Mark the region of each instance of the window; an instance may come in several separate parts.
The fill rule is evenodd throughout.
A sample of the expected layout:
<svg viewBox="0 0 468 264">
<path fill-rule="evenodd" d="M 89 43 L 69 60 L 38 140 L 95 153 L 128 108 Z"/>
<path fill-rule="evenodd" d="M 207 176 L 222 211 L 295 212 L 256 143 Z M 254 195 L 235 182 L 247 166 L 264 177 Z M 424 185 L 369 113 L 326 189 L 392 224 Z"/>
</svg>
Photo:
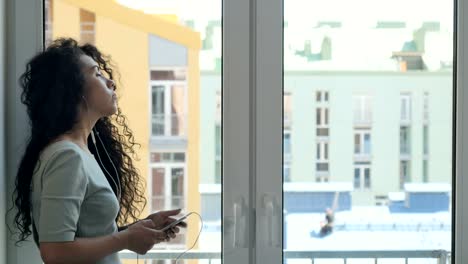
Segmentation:
<svg viewBox="0 0 468 264">
<path fill-rule="evenodd" d="M 328 137 L 329 133 L 329 92 L 327 91 L 317 91 L 316 94 L 317 105 L 316 110 L 316 120 L 317 132 L 317 136 L 326 137 Z"/>
<path fill-rule="evenodd" d="M 329 99 L 329 92 L 327 91 L 319 90 L 321 91 L 316 91 L 316 102 L 319 103 L 328 103 Z"/>
<path fill-rule="evenodd" d="M 371 188 L 371 174 L 370 163 L 357 163 L 359 164 L 355 164 L 354 173 L 354 189 L 357 190 L 367 190 Z"/>
<path fill-rule="evenodd" d="M 317 127 L 327 127 L 329 124 L 329 109 L 325 107 L 320 107 L 316 108 L 316 115 Z"/>
<path fill-rule="evenodd" d="M 152 136 L 181 137 L 186 136 L 186 109 L 187 105 L 186 90 L 186 82 L 179 79 L 185 78 L 185 71 L 163 71 L 156 70 L 151 71 L 152 99 Z M 163 78 L 167 78 L 164 81 Z"/>
<path fill-rule="evenodd" d="M 400 163 L 400 189 L 403 190 L 404 186 L 404 184 L 409 182 L 411 181 L 410 174 L 410 161 L 406 160 L 401 160 Z"/>
<path fill-rule="evenodd" d="M 317 150 L 316 165 L 316 182 L 328 182 L 330 174 L 329 173 L 330 168 L 329 167 L 329 150 L 328 152 L 329 146 L 328 148 L 329 142 L 319 141 L 316 146 Z"/>
<path fill-rule="evenodd" d="M 186 190 L 185 153 L 179 152 L 153 152 L 150 159 L 151 163 L 151 187 L 150 191 L 151 203 L 150 202 L 152 212 L 163 210 L 168 210 L 176 208 L 181 208 L 186 211 Z M 171 245 L 180 245 L 185 244 L 185 236 L 183 235 L 175 240 L 170 242 Z"/>
<path fill-rule="evenodd" d="M 355 125 L 360 126 L 364 125 L 365 126 L 369 126 L 372 121 L 371 95 L 355 95 L 353 99 L 354 115 L 354 119 Z"/>
<path fill-rule="evenodd" d="M 410 155 L 410 127 L 408 126 L 401 126 L 400 129 L 400 154 L 403 155 L 407 156 Z"/>
<path fill-rule="evenodd" d="M 317 160 L 320 161 L 327 161 L 328 159 L 328 142 L 320 142 L 318 143 L 317 144 Z"/>
<path fill-rule="evenodd" d="M 371 153 L 371 134 L 370 130 L 355 130 L 354 137 L 354 154 L 357 155 L 370 155 Z"/>
</svg>

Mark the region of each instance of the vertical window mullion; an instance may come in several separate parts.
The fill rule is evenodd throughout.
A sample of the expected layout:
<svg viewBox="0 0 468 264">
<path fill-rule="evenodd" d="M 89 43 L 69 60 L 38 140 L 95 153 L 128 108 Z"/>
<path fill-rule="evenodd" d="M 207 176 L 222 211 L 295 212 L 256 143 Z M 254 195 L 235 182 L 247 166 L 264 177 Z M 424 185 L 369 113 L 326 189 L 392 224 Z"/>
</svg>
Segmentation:
<svg viewBox="0 0 468 264">
<path fill-rule="evenodd" d="M 223 0 L 222 15 L 222 36 L 223 40 L 222 53 L 223 62 L 222 69 L 222 165 L 223 180 L 222 219 L 223 223 L 232 223 L 231 228 L 223 228 L 222 233 L 223 241 L 222 256 L 224 264 L 235 264 L 239 263 L 254 264 L 255 252 L 255 223 L 254 212 L 252 207 L 255 197 L 252 191 L 254 185 L 252 169 L 254 156 L 251 152 L 251 147 L 254 142 L 251 134 L 252 130 L 251 116 L 253 112 L 252 98 L 253 80 L 253 66 L 251 62 L 254 53 L 252 42 L 252 29 L 253 25 L 251 0 Z"/>
<path fill-rule="evenodd" d="M 456 107 L 454 110 L 456 135 L 455 140 L 452 144 L 454 149 L 454 158 L 456 162 L 455 171 L 455 182 L 454 187 L 455 193 L 455 210 L 456 214 L 452 214 L 455 219 L 455 227 L 453 231 L 455 245 L 453 246 L 456 264 L 463 264 L 468 258 L 468 252 L 466 249 L 468 245 L 468 228 L 463 228 L 468 220 L 468 195 L 466 191 L 468 187 L 468 182 L 464 176 L 468 173 L 467 153 L 468 149 L 468 107 L 466 103 L 468 100 L 468 77 L 466 74 L 468 67 L 468 53 L 465 51 L 468 46 L 468 27 L 466 27 L 468 20 L 468 3 L 465 1 L 455 1 L 456 6 L 456 44 L 455 48 L 456 58 L 456 75 L 454 97 L 454 102 Z"/>
<path fill-rule="evenodd" d="M 255 124 L 254 134 L 255 142 L 255 183 L 256 201 L 255 205 L 256 221 L 255 264 L 279 264 L 283 262 L 282 256 L 283 248 L 282 242 L 283 228 L 282 217 L 283 213 L 282 200 L 283 193 L 281 171 L 282 173 L 282 156 L 281 146 L 282 124 L 283 68 L 283 0 L 253 0 L 255 10 L 254 39 L 255 52 L 254 57 L 255 73 Z"/>
</svg>

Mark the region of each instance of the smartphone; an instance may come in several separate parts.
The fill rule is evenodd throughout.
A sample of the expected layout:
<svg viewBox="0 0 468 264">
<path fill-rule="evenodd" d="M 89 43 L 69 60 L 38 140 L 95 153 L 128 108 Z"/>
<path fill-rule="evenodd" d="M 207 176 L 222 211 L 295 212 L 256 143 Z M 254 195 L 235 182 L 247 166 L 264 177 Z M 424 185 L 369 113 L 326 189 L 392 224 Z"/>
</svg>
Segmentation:
<svg viewBox="0 0 468 264">
<path fill-rule="evenodd" d="M 180 218 L 164 227 L 165 228 L 163 228 L 158 231 L 166 231 L 173 227 L 174 227 L 178 224 L 185 220 L 188 216 L 192 214 L 193 213 L 188 213 L 184 215 Z"/>
</svg>

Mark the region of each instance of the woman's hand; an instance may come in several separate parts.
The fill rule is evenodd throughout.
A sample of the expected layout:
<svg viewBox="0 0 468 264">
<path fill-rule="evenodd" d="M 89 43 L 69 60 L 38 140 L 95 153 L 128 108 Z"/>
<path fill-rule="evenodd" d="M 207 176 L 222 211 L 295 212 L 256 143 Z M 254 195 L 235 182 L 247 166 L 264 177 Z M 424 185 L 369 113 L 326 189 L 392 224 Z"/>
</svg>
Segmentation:
<svg viewBox="0 0 468 264">
<path fill-rule="evenodd" d="M 155 230 L 155 226 L 153 222 L 149 219 L 144 219 L 133 224 L 129 226 L 126 230 L 118 233 L 122 233 L 122 237 L 124 237 L 126 245 L 125 248 L 135 252 L 139 254 L 145 254 L 156 244 L 164 241 L 168 239 L 168 235 L 164 232 Z"/>
<path fill-rule="evenodd" d="M 181 211 L 181 209 L 177 209 L 173 210 L 161 211 L 151 214 L 145 219 L 151 219 L 155 227 L 155 229 L 159 230 L 163 228 L 173 222 L 177 220 L 171 216 L 177 216 Z M 171 238 L 175 238 L 177 233 L 181 230 L 176 226 L 185 227 L 188 225 L 184 222 L 181 222 L 174 227 L 166 231 L 167 235 Z M 169 238 L 166 240 L 169 241 Z"/>
</svg>

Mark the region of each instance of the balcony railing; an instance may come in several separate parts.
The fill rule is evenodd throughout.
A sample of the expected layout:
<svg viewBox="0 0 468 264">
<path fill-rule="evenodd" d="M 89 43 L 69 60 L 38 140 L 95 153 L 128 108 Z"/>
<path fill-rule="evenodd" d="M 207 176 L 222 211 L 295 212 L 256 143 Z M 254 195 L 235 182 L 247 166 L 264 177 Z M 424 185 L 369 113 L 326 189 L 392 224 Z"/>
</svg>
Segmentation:
<svg viewBox="0 0 468 264">
<path fill-rule="evenodd" d="M 152 136 L 186 136 L 186 115 L 180 114 L 171 114 L 167 115 L 163 114 L 152 114 Z"/>
<path fill-rule="evenodd" d="M 316 264 L 321 259 L 329 259 L 328 264 L 331 258 L 337 261 L 335 263 L 345 264 L 350 263 L 354 259 L 366 259 L 373 260 L 373 263 L 379 264 L 379 260 L 388 259 L 401 259 L 400 263 L 408 264 L 411 259 L 432 259 L 438 264 L 448 264 L 451 260 L 451 252 L 443 250 L 380 250 L 332 251 L 314 251 L 292 250 L 284 250 L 284 258 L 286 261 L 290 259 L 304 259 L 308 263 Z M 217 251 L 195 250 L 191 250 L 180 257 L 181 260 L 186 259 L 191 259 L 206 260 L 206 263 L 212 264 L 215 259 L 218 264 L 221 257 L 221 252 Z M 145 261 L 150 260 L 165 260 L 176 259 L 184 250 L 151 250 L 145 255 L 139 255 L 138 258 Z M 119 253 L 121 260 L 133 260 L 137 259 L 136 253 L 126 250 Z"/>
</svg>

